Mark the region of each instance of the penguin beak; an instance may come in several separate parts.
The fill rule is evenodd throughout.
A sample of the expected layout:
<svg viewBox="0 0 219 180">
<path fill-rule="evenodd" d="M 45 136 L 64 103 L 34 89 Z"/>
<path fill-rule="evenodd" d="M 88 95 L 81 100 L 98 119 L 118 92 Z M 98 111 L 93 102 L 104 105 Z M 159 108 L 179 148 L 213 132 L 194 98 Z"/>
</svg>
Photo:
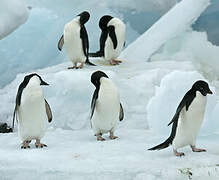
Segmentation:
<svg viewBox="0 0 219 180">
<path fill-rule="evenodd" d="M 44 85 L 48 86 L 49 84 L 42 80 L 40 85 Z"/>
<path fill-rule="evenodd" d="M 213 94 L 213 93 L 209 88 L 208 94 Z"/>
</svg>

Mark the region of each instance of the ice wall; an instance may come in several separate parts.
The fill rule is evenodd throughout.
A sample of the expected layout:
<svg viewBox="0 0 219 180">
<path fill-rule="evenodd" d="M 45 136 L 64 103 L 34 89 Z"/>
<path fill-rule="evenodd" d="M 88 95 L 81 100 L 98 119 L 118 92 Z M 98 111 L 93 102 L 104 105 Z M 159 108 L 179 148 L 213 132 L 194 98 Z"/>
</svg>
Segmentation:
<svg viewBox="0 0 219 180">
<path fill-rule="evenodd" d="M 175 37 L 188 29 L 208 6 L 210 4 L 210 0 L 203 0 L 195 1 L 187 0 L 183 0 L 177 4 L 169 11 L 163 16 L 148 30 L 124 50 L 121 56 L 121 58 L 134 61 L 145 61 L 149 59 L 153 53 L 154 53 L 166 42 L 172 38 Z M 136 46 L 139 44 L 143 44 L 143 46 Z"/>
<path fill-rule="evenodd" d="M 23 0 L 1 0 L 0 5 L 0 40 L 12 32 L 27 20 L 29 12 L 27 11 L 29 11 L 26 4 Z"/>
</svg>

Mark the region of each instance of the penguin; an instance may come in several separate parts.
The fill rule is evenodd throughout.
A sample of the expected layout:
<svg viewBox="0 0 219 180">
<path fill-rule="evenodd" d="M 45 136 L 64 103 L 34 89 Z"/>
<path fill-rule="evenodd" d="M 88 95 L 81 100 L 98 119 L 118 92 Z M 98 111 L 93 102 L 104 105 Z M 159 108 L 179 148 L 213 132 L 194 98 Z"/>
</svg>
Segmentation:
<svg viewBox="0 0 219 180">
<path fill-rule="evenodd" d="M 176 112 L 168 126 L 172 124 L 172 130 L 170 135 L 168 139 L 162 143 L 156 146 L 149 149 L 147 150 L 160 150 L 166 148 L 172 144 L 175 156 L 184 156 L 185 154 L 181 152 L 178 152 L 177 149 L 185 146 L 190 145 L 191 148 L 193 152 L 203 152 L 207 150 L 203 149 L 196 148 L 196 141 L 202 122 L 203 122 L 206 104 L 207 98 L 207 94 L 213 94 L 209 87 L 208 83 L 204 81 L 200 80 L 199 80 L 194 83 L 192 87 L 185 95 L 178 106 Z"/>
<path fill-rule="evenodd" d="M 118 120 L 122 121 L 124 117 L 124 113 L 122 105 L 120 102 L 120 95 L 117 88 L 114 84 L 104 72 L 100 71 L 95 71 L 91 76 L 91 81 L 94 85 L 96 88 L 93 94 L 92 102 L 91 103 L 91 117 L 90 115 L 91 126 L 98 141 L 102 141 L 106 140 L 102 137 L 102 134 L 107 133 L 109 132 L 110 134 L 109 138 L 113 140 L 119 137 L 115 136 L 114 137 L 114 133 Z"/>
<path fill-rule="evenodd" d="M 89 61 L 88 56 L 89 48 L 89 44 L 88 35 L 85 27 L 85 23 L 89 20 L 90 16 L 90 14 L 86 11 L 85 11 L 81 13 L 75 18 L 64 26 L 64 35 L 62 35 L 58 43 L 58 49 L 61 51 L 64 44 L 65 44 L 67 55 L 74 65 L 73 67 L 69 67 L 68 69 L 74 69 L 83 68 L 84 63 L 88 64 L 89 65 L 95 66 L 94 64 Z M 80 63 L 80 66 L 77 66 L 78 63 Z"/>
<path fill-rule="evenodd" d="M 126 26 L 119 18 L 113 17 L 109 15 L 104 15 L 99 21 L 99 26 L 101 30 L 101 34 L 99 42 L 100 44 L 100 50 L 95 53 L 90 53 L 89 56 L 92 57 L 102 57 L 112 65 L 116 65 L 122 62 L 122 61 L 116 59 L 120 54 L 121 53 L 124 46 L 125 46 L 125 42 Z"/>
<path fill-rule="evenodd" d="M 46 131 L 46 123 L 48 120 L 49 124 L 52 120 L 52 114 L 51 109 L 48 103 L 44 97 L 43 92 L 41 85 L 45 85 L 48 86 L 49 84 L 42 80 L 42 79 L 38 74 L 34 73 L 26 76 L 25 76 L 23 81 L 19 86 L 16 98 L 16 103 L 13 116 L 13 127 L 14 129 L 14 125 L 15 117 L 15 115 L 18 123 L 18 133 L 22 141 L 22 145 L 21 148 L 23 149 L 30 148 L 29 144 L 32 140 L 36 140 L 35 144 L 36 148 L 40 148 L 47 147 L 47 145 L 41 143 L 40 141 L 41 139 L 44 135 Z"/>
</svg>

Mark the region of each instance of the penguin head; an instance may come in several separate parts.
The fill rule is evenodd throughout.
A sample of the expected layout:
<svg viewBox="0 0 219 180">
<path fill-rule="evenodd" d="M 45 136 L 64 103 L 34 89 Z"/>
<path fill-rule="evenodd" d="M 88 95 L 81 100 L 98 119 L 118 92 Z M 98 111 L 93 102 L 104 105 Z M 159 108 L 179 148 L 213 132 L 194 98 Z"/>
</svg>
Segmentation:
<svg viewBox="0 0 219 180">
<path fill-rule="evenodd" d="M 30 74 L 24 77 L 23 83 L 25 87 L 30 81 L 35 81 L 36 82 L 40 85 L 49 85 L 49 84 L 42 80 L 42 79 L 38 74 L 35 73 L 31 74 Z"/>
<path fill-rule="evenodd" d="M 204 96 L 206 96 L 208 94 L 213 94 L 209 87 L 208 83 L 202 80 L 198 80 L 200 81 L 197 81 L 193 84 L 192 89 L 193 90 L 196 92 L 197 91 L 198 91 Z"/>
<path fill-rule="evenodd" d="M 108 15 L 104 15 L 104 17 L 103 15 L 99 21 L 99 26 L 101 30 L 105 30 L 107 27 L 108 22 L 113 18 L 112 16 Z"/>
<path fill-rule="evenodd" d="M 83 25 L 89 20 L 90 16 L 89 12 L 85 11 L 83 11 L 83 12 L 77 15 L 77 16 L 81 16 L 80 17 L 79 21 L 81 25 Z"/>
<path fill-rule="evenodd" d="M 98 87 L 99 89 L 100 83 L 100 79 L 103 77 L 108 78 L 108 77 L 104 72 L 100 71 L 98 71 L 94 72 L 91 76 L 91 81 L 97 89 Z"/>
</svg>

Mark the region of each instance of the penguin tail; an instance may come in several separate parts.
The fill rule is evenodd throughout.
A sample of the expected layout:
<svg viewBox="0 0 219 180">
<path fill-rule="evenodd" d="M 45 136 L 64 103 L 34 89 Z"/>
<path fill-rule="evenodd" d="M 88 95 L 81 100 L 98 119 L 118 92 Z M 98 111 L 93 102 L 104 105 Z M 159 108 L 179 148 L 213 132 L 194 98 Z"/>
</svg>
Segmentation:
<svg viewBox="0 0 219 180">
<path fill-rule="evenodd" d="M 168 138 L 167 140 L 160 144 L 149 149 L 147 150 L 159 150 L 169 147 L 172 143 L 172 138 Z"/>
<path fill-rule="evenodd" d="M 89 53 L 88 56 L 91 57 L 102 57 L 103 55 L 104 54 L 99 51 L 98 51 L 94 53 Z"/>
<path fill-rule="evenodd" d="M 89 59 L 86 59 L 85 63 L 88 65 L 92 66 L 96 66 L 96 65 L 90 62 Z"/>
</svg>

